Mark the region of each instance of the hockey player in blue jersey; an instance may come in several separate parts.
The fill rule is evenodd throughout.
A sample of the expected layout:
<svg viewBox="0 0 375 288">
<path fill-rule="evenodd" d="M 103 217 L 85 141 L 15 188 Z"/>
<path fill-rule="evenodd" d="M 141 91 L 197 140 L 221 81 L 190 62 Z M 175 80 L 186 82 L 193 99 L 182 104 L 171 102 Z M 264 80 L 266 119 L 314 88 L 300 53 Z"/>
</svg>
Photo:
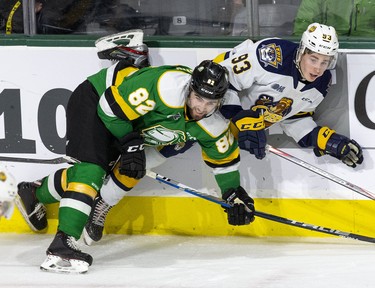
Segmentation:
<svg viewBox="0 0 375 288">
<path fill-rule="evenodd" d="M 334 27 L 313 22 L 303 34 L 299 45 L 290 41 L 277 38 L 269 38 L 254 43 L 250 40 L 246 40 L 231 50 L 216 57 L 215 61 L 226 67 L 229 71 L 230 87 L 225 97 L 226 101 L 222 107 L 221 111 L 225 117 L 230 118 L 237 128 L 240 148 L 248 151 L 260 160 L 266 156 L 266 138 L 265 129 L 278 122 L 286 134 L 291 137 L 302 147 L 312 147 L 316 156 L 321 156 L 325 154 L 335 157 L 347 165 L 354 168 L 363 161 L 362 148 L 357 142 L 337 133 L 332 128 L 318 126 L 312 118 L 315 110 L 325 97 L 330 86 L 332 76 L 330 70 L 334 68 L 337 60 L 339 44 L 336 32 Z M 250 106 L 245 108 L 241 106 L 239 92 L 245 93 Z"/>
</svg>

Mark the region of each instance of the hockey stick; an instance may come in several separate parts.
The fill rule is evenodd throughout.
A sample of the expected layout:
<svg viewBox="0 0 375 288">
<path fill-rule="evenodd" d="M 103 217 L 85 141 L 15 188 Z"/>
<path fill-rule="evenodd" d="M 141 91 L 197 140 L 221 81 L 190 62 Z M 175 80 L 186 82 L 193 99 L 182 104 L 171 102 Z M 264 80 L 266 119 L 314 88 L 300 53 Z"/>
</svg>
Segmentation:
<svg viewBox="0 0 375 288">
<path fill-rule="evenodd" d="M 268 151 L 287 160 L 304 168 L 322 176 L 353 191 L 362 195 L 372 200 L 375 200 L 375 194 L 367 190 L 349 182 L 321 169 L 306 162 L 300 159 L 285 152 L 275 148 L 267 144 L 266 148 Z"/>
<path fill-rule="evenodd" d="M 316 225 L 306 223 L 285 218 L 273 215 L 258 211 L 256 211 L 255 215 L 261 218 L 276 222 L 309 230 L 313 231 L 351 239 L 373 243 L 375 243 L 375 238 L 370 237 L 357 234 L 353 233 L 345 232 L 338 230 Z M 195 189 L 180 183 L 174 180 L 148 170 L 146 173 L 147 176 L 151 178 L 175 188 L 193 195 L 215 203 L 228 208 L 232 206 L 222 199 L 217 197 L 200 192 Z"/>
<path fill-rule="evenodd" d="M 302 167 L 326 178 L 349 189 L 362 195 L 372 200 L 375 200 L 375 194 L 367 190 L 347 181 L 319 168 L 308 163 L 300 159 L 285 152 L 275 148 L 268 144 L 266 147 L 268 151 L 276 155 Z M 79 161 L 68 156 L 65 156 L 52 159 L 44 159 L 22 158 L 14 157 L 0 156 L 0 161 L 15 162 L 33 163 L 44 164 L 54 164 L 71 163 L 75 163 Z"/>
<path fill-rule="evenodd" d="M 256 211 L 255 215 L 262 218 L 288 225 L 319 232 L 347 238 L 368 242 L 375 243 L 375 238 L 360 235 L 352 233 L 345 232 L 338 230 L 310 224 L 289 219 L 273 215 L 258 211 Z M 174 180 L 148 170 L 146 173 L 147 176 L 161 182 L 180 190 L 220 205 L 224 207 L 232 207 L 227 202 L 220 198 L 200 192 L 194 189 L 180 183 Z M 68 156 L 65 156 L 52 159 L 42 159 L 24 158 L 0 156 L 0 161 L 17 162 L 29 163 L 48 164 L 76 163 L 80 161 Z"/>
<path fill-rule="evenodd" d="M 161 175 L 147 169 L 146 174 L 147 176 L 161 182 L 180 190 L 207 200 L 221 205 L 225 207 L 230 207 L 232 206 L 222 199 L 217 197 L 200 192 L 192 188 L 185 185 L 174 180 Z"/>
<path fill-rule="evenodd" d="M 64 156 L 56 158 L 50 159 L 42 159 L 26 158 L 12 157 L 4 156 L 0 156 L 0 161 L 13 162 L 33 163 L 42 164 L 55 164 L 72 163 L 76 163 L 80 161 L 68 156 Z"/>
</svg>

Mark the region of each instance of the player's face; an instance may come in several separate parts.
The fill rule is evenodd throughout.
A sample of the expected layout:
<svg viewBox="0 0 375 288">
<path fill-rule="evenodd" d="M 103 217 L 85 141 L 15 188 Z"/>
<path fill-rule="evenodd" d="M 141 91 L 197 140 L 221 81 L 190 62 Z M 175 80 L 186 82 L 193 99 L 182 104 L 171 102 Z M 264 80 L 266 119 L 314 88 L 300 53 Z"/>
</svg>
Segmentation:
<svg viewBox="0 0 375 288">
<path fill-rule="evenodd" d="M 302 75 L 307 81 L 312 82 L 314 81 L 323 74 L 328 67 L 330 63 L 331 59 L 332 56 L 329 56 L 316 53 L 306 53 L 302 55 L 300 65 L 301 71 L 303 75 Z"/>
<path fill-rule="evenodd" d="M 194 120 L 198 121 L 202 119 L 207 115 L 211 113 L 219 106 L 220 100 L 213 100 L 202 97 L 192 90 L 189 95 L 187 100 L 187 104 L 189 111 L 190 115 Z"/>
</svg>

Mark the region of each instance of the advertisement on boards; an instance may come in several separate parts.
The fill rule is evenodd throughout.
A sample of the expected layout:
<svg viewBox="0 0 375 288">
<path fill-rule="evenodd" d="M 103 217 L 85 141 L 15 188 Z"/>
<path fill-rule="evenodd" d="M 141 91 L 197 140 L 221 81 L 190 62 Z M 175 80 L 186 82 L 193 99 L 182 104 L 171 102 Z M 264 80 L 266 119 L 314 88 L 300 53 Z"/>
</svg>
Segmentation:
<svg viewBox="0 0 375 288">
<path fill-rule="evenodd" d="M 0 48 L 0 61 L 2 65 L 0 72 L 0 156 L 46 159 L 50 159 L 65 155 L 65 136 L 66 132 L 65 113 L 68 101 L 72 91 L 90 75 L 112 64 L 110 61 L 98 59 L 95 47 L 37 47 L 14 46 Z M 241 153 L 241 173 L 243 186 L 250 191 L 255 198 L 321 198 L 325 199 L 360 198 L 357 194 L 298 166 L 269 153 L 263 161 L 258 160 L 248 153 Z M 374 148 L 375 139 L 375 102 L 370 98 L 375 86 L 373 79 L 375 63 L 375 55 L 348 55 L 348 67 L 341 67 L 348 76 L 349 95 L 332 95 L 332 97 L 349 97 L 349 107 L 343 107 L 350 112 L 350 136 L 367 148 Z M 158 173 L 181 181 L 198 189 L 217 189 L 212 171 L 202 162 L 200 150 L 196 146 L 190 152 L 169 160 L 157 169 Z M 369 190 L 375 191 L 375 183 L 369 180 L 373 175 L 372 149 L 364 150 L 365 160 L 361 168 L 355 171 L 345 166 L 338 160 L 328 156 L 316 158 L 310 149 L 283 149 L 287 152 L 309 163 Z M 167 48 L 150 48 L 152 65 L 173 64 L 181 64 L 193 67 L 202 60 L 211 58 L 222 52 L 215 48 L 197 49 Z M 48 175 L 66 164 L 37 164 L 4 162 L 18 181 L 32 181 Z M 155 189 L 161 188 L 153 182 L 142 181 L 132 193 L 139 195 L 153 195 Z M 173 189 L 165 189 L 162 195 L 185 195 Z"/>
<path fill-rule="evenodd" d="M 375 93 L 374 95 L 375 87 L 375 54 L 347 54 L 348 76 L 348 92 L 350 121 L 350 129 L 351 137 L 357 140 L 364 148 L 375 148 Z"/>
</svg>

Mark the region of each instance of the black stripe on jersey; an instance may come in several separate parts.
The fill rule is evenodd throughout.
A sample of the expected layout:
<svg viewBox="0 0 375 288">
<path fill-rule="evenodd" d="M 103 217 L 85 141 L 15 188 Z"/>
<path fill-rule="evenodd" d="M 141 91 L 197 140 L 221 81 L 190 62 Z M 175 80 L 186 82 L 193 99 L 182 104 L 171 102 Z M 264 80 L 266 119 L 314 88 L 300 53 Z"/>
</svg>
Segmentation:
<svg viewBox="0 0 375 288">
<path fill-rule="evenodd" d="M 107 101 L 108 104 L 113 112 L 118 118 L 128 121 L 130 121 L 126 115 L 124 113 L 120 106 L 116 101 L 112 93 L 111 89 L 107 89 L 105 92 L 105 97 Z"/>
<path fill-rule="evenodd" d="M 63 198 L 67 198 L 76 200 L 84 203 L 90 206 L 94 205 L 93 204 L 93 198 L 88 195 L 83 193 L 68 191 L 66 191 Z"/>
<path fill-rule="evenodd" d="M 298 119 L 302 118 L 311 117 L 314 115 L 314 112 L 300 112 L 298 113 L 293 116 L 289 118 L 286 119 Z"/>
<path fill-rule="evenodd" d="M 234 117 L 237 114 L 243 110 L 242 106 L 238 105 L 225 105 L 221 107 L 219 111 L 226 119 L 230 119 Z"/>
<path fill-rule="evenodd" d="M 62 185 L 62 174 L 65 169 L 66 168 L 64 168 L 55 172 L 54 177 L 54 187 L 57 192 L 60 196 L 61 197 L 63 197 L 64 191 Z M 66 186 L 66 183 L 65 184 Z"/>
<path fill-rule="evenodd" d="M 227 51 L 224 56 L 224 60 L 230 57 L 230 51 Z"/>
<path fill-rule="evenodd" d="M 122 60 L 116 65 L 115 72 L 117 73 L 119 71 L 132 66 L 134 67 L 136 66 L 134 66 L 130 63 L 128 62 L 130 61 Z"/>
<path fill-rule="evenodd" d="M 115 85 L 117 77 L 117 75 L 120 71 L 124 69 L 132 66 L 129 62 L 125 60 L 121 60 L 116 66 L 114 70 L 112 82 L 112 85 Z"/>
<path fill-rule="evenodd" d="M 218 163 L 212 163 L 205 160 L 204 162 L 210 167 L 213 168 L 222 168 L 231 166 L 239 162 L 240 160 L 240 156 L 236 158 L 229 162 L 221 164 L 221 165 L 216 164 Z"/>
</svg>

